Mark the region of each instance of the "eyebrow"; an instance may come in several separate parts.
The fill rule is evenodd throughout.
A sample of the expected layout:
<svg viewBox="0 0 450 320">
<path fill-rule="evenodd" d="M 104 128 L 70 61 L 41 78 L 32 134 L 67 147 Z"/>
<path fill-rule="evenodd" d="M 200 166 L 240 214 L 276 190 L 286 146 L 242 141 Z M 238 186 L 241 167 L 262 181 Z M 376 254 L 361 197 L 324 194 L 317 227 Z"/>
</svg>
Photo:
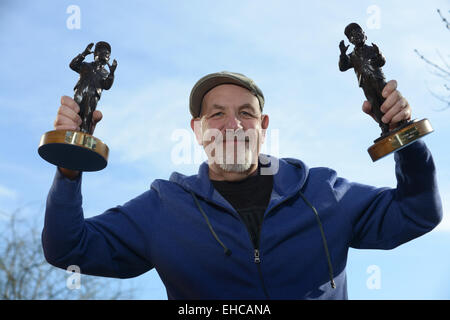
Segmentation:
<svg viewBox="0 0 450 320">
<path fill-rule="evenodd" d="M 240 106 L 239 105 L 239 109 L 249 108 L 253 110 L 254 111 L 255 111 L 253 106 L 249 103 L 246 103 L 244 104 Z M 217 104 L 213 104 L 212 108 L 214 109 L 218 109 L 223 110 L 227 108 L 225 107 Z"/>
</svg>

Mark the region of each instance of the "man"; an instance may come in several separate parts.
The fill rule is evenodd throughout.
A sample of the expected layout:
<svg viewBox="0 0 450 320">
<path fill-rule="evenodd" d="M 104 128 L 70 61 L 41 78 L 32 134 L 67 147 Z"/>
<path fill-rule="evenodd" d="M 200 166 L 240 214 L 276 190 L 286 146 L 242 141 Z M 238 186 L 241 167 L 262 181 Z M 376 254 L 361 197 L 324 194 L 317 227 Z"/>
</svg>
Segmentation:
<svg viewBox="0 0 450 320">
<path fill-rule="evenodd" d="M 92 54 L 91 50 L 94 44 L 92 43 L 87 46 L 85 50 L 71 61 L 70 68 L 81 75 L 74 89 L 74 99 L 80 108 L 80 116 L 81 122 L 80 129 L 82 132 L 93 133 L 93 126 L 92 117 L 103 90 L 109 90 L 114 82 L 114 73 L 117 66 L 117 60 L 113 61 L 112 66 L 108 63 L 110 58 L 111 48 L 107 42 L 101 41 L 96 44 L 94 51 L 94 62 L 90 63 L 83 62 L 87 55 Z M 110 70 L 109 72 L 104 68 L 107 64 Z"/>
<path fill-rule="evenodd" d="M 442 207 L 436 184 L 434 164 L 430 153 L 421 140 L 395 153 L 397 189 L 377 188 L 347 181 L 328 168 L 308 168 L 300 159 L 279 159 L 258 153 L 270 121 L 268 115 L 263 114 L 264 96 L 254 82 L 240 73 L 220 72 L 205 76 L 196 83 L 190 97 L 191 126 L 208 156 L 208 161 L 202 164 L 197 175 L 187 176 L 174 172 L 168 180 L 156 179 L 150 189 L 131 201 L 88 219 L 82 218 L 81 173 L 59 168 L 48 196 L 42 240 L 47 261 L 61 268 L 78 264 L 82 273 L 121 278 L 135 277 L 155 267 L 166 288 L 169 299 L 347 299 L 345 266 L 349 247 L 390 249 L 432 230 L 442 219 Z M 383 92 L 386 100 L 383 106 L 388 123 L 393 124 L 410 118 L 411 108 L 398 109 L 397 104 L 402 99 L 395 81 L 389 81 Z M 68 97 L 64 97 L 55 122 L 55 129 L 71 127 L 76 128 L 79 122 L 77 104 Z M 94 113 L 94 122 L 101 120 L 101 112 Z M 370 105 L 363 103 L 363 110 L 370 114 Z M 230 130 L 251 134 L 230 134 Z M 237 150 L 248 155 L 235 155 Z"/>
</svg>

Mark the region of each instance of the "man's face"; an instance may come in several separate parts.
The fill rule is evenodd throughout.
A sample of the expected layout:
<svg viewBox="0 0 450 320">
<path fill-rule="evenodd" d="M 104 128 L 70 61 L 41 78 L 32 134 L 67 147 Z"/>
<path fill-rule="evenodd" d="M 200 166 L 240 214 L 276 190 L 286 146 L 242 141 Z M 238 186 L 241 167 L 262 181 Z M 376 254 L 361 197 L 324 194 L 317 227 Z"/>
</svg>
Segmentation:
<svg viewBox="0 0 450 320">
<path fill-rule="evenodd" d="M 351 31 L 349 36 L 348 38 L 351 43 L 356 46 L 364 44 L 366 37 L 364 31 L 360 29 L 356 28 Z"/>
<path fill-rule="evenodd" d="M 224 84 L 216 87 L 209 91 L 203 99 L 202 108 L 200 117 L 191 121 L 191 126 L 195 133 L 198 141 L 203 147 L 208 157 L 209 163 L 227 172 L 244 172 L 250 169 L 252 166 L 257 164 L 259 151 L 265 135 L 265 130 L 268 125 L 268 118 L 266 114 L 262 116 L 258 100 L 251 92 L 244 88 L 236 85 L 228 84 Z"/>
</svg>

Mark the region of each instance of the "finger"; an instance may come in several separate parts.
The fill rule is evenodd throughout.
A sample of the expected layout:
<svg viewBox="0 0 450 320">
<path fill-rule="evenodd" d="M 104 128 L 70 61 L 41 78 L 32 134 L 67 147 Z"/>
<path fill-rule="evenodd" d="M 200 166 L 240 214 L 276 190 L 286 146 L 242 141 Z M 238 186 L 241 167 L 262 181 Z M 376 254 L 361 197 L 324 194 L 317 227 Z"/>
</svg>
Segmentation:
<svg viewBox="0 0 450 320">
<path fill-rule="evenodd" d="M 79 130 L 79 125 L 76 123 L 71 119 L 65 116 L 61 115 L 59 116 L 58 116 L 54 122 L 54 126 L 55 130 Z"/>
<path fill-rule="evenodd" d="M 71 125 L 59 125 L 54 127 L 54 130 L 65 130 L 76 131 L 80 131 L 80 127 L 75 127 Z"/>
<path fill-rule="evenodd" d="M 411 118 L 411 108 L 409 105 L 403 109 L 392 118 L 391 123 L 397 123 L 403 120 L 410 120 Z"/>
<path fill-rule="evenodd" d="M 382 118 L 383 123 L 390 123 L 394 121 L 395 123 L 394 119 L 398 119 L 397 115 L 400 114 L 404 114 L 405 108 L 406 110 L 408 106 L 408 102 L 405 98 L 401 98 L 400 100 L 395 103 L 395 105 L 390 108 L 388 112 L 386 112 Z"/>
<path fill-rule="evenodd" d="M 385 98 L 389 96 L 393 91 L 397 89 L 397 81 L 395 80 L 390 80 L 385 86 L 382 91 L 382 96 Z"/>
<path fill-rule="evenodd" d="M 56 115 L 57 117 L 59 116 L 63 116 L 70 119 L 71 120 L 75 123 L 77 124 L 81 124 L 81 119 L 79 115 L 72 109 L 65 105 L 61 105 L 63 106 L 60 106 Z"/>
<path fill-rule="evenodd" d="M 403 98 L 401 94 L 398 90 L 395 90 L 388 95 L 386 99 L 380 107 L 381 112 L 386 113 L 399 101 Z"/>
<path fill-rule="evenodd" d="M 59 116 L 65 117 L 69 119 L 75 124 L 80 125 L 82 121 L 80 116 L 72 109 L 69 107 L 65 105 L 61 105 L 59 109 L 58 108 L 57 117 L 61 117 Z"/>
<path fill-rule="evenodd" d="M 72 109 L 74 112 L 79 113 L 80 109 L 78 105 L 75 101 L 75 100 L 70 97 L 66 96 L 62 96 L 61 99 L 61 105 L 64 105 Z"/>
</svg>

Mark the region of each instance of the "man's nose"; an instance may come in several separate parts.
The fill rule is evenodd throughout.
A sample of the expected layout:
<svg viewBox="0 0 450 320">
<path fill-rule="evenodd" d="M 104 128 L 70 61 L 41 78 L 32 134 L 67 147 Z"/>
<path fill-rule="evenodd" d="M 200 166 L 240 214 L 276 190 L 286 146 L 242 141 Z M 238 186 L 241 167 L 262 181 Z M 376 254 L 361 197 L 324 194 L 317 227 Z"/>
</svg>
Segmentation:
<svg viewBox="0 0 450 320">
<path fill-rule="evenodd" d="M 231 115 L 227 118 L 226 127 L 225 129 L 231 129 L 235 130 L 239 129 L 243 129 L 243 127 L 241 121 L 235 115 Z"/>
</svg>

